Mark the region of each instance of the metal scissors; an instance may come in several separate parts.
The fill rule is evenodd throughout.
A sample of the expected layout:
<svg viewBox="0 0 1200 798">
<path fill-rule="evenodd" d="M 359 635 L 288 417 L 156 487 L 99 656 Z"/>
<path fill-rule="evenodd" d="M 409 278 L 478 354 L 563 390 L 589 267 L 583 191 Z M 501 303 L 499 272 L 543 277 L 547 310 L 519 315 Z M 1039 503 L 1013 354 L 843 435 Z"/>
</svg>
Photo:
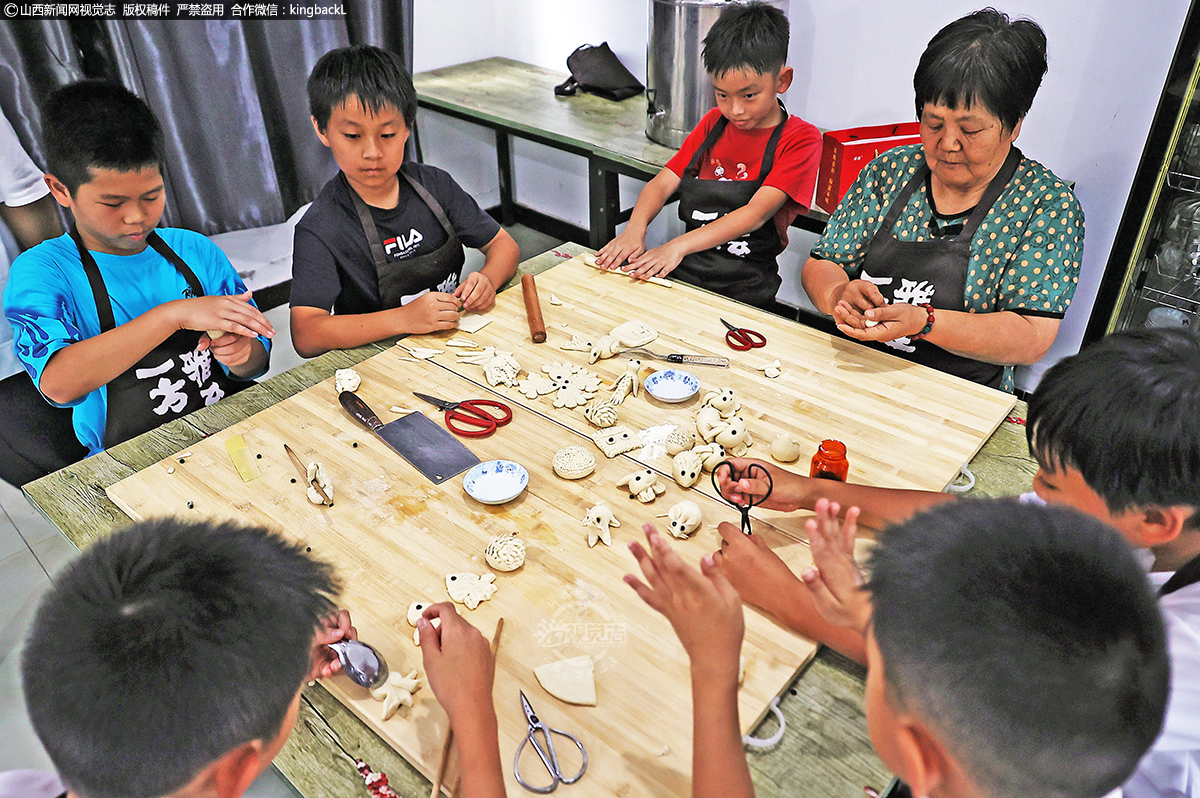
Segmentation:
<svg viewBox="0 0 1200 798">
<path fill-rule="evenodd" d="M 522 690 L 520 694 L 521 704 L 527 719 L 528 731 L 517 750 L 514 760 L 514 774 L 519 784 L 529 791 L 542 794 L 554 791 L 559 784 L 573 784 L 581 778 L 587 768 L 587 753 L 581 742 L 574 736 L 558 729 L 548 727 L 540 721 Z M 525 781 L 520 772 L 520 756 L 527 743 L 531 743 L 541 761 L 545 766 L 552 780 L 548 786 L 535 786 Z M 577 773 L 569 777 L 562 775 L 551 737 L 553 733 L 569 739 L 582 753 L 582 765 Z M 535 736 L 539 731 L 542 735 L 545 745 Z"/>
<path fill-rule="evenodd" d="M 765 336 L 758 332 L 748 329 L 739 327 L 721 318 L 721 322 L 728 330 L 725 336 L 726 343 L 733 349 L 737 351 L 747 351 L 753 348 L 761 348 L 765 346 L 766 340 Z"/>
<path fill-rule="evenodd" d="M 446 425 L 452 432 L 465 437 L 486 437 L 495 432 L 498 427 L 508 424 L 512 419 L 512 410 L 506 403 L 488 399 L 475 399 L 455 402 L 413 391 L 414 395 L 444 410 Z M 494 413 L 484 408 L 495 408 L 499 413 Z"/>
<path fill-rule="evenodd" d="M 711 474 L 711 481 L 719 497 L 727 503 L 739 510 L 741 517 L 741 531 L 747 536 L 752 534 L 749 511 L 755 506 L 761 505 L 770 496 L 773 489 L 773 481 L 768 470 L 757 463 L 751 463 L 741 475 L 735 475 L 732 461 L 724 460 L 717 464 Z M 723 467 L 727 469 L 730 482 L 735 482 L 740 478 L 760 479 L 765 478 L 768 484 L 766 492 L 755 501 L 751 501 L 747 504 L 739 504 L 725 497 L 719 486 L 719 473 Z"/>
</svg>

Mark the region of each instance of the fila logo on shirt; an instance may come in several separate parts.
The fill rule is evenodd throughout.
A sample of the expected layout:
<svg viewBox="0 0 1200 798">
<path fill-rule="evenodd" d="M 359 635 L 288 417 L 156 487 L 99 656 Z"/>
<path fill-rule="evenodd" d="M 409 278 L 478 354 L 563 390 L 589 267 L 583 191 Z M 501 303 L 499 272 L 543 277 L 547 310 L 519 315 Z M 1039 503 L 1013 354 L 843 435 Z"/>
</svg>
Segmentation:
<svg viewBox="0 0 1200 798">
<path fill-rule="evenodd" d="M 399 236 L 383 241 L 385 253 L 394 259 L 399 259 L 408 256 L 415 250 L 417 246 L 423 239 L 422 234 L 413 227 L 408 236 Z"/>
</svg>

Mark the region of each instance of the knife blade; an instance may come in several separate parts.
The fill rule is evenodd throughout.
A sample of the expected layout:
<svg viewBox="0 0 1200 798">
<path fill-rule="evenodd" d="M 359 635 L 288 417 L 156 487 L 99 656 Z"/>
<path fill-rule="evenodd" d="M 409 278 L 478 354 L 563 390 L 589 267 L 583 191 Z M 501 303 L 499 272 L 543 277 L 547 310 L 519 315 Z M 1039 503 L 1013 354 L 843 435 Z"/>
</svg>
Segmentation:
<svg viewBox="0 0 1200 798">
<path fill-rule="evenodd" d="M 622 350 L 616 354 L 620 355 L 630 353 L 638 353 L 659 360 L 676 364 L 706 365 L 725 368 L 729 367 L 729 358 L 717 356 L 705 356 L 676 353 L 666 354 L 660 354 L 639 347 Z"/>
<path fill-rule="evenodd" d="M 395 421 L 384 424 L 370 407 L 357 395 L 348 391 L 339 393 L 339 403 L 362 425 L 373 432 L 387 445 L 433 482 L 439 484 L 479 463 L 480 459 L 456 438 L 422 413 L 413 412 Z"/>
</svg>

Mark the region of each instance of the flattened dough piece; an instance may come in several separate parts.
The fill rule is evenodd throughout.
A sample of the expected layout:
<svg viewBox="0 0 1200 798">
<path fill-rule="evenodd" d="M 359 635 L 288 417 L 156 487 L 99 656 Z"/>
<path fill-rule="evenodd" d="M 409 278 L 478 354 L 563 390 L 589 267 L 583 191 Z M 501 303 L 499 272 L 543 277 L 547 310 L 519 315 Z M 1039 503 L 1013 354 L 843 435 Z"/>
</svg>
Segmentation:
<svg viewBox="0 0 1200 798">
<path fill-rule="evenodd" d="M 476 609 L 481 602 L 490 598 L 495 592 L 497 587 L 494 583 L 495 575 L 491 573 L 480 575 L 468 573 L 447 574 L 445 581 L 448 593 L 453 601 L 464 604 L 470 609 Z"/>
<path fill-rule="evenodd" d="M 590 655 L 583 655 L 537 666 L 534 670 L 535 675 L 541 685 L 548 693 L 564 702 L 578 705 L 595 706 L 597 702 L 596 697 L 593 662 Z"/>
</svg>

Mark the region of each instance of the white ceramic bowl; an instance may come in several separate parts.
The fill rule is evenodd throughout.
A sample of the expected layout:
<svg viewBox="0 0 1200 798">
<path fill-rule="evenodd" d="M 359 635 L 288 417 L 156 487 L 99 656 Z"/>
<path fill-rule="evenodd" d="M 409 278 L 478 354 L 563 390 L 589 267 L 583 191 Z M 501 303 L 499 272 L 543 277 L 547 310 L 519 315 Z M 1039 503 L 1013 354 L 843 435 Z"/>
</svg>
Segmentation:
<svg viewBox="0 0 1200 798">
<path fill-rule="evenodd" d="M 466 491 L 470 496 L 481 503 L 493 505 L 503 504 L 516 498 L 528 486 L 529 478 L 527 470 L 519 464 L 508 460 L 492 460 L 479 463 L 473 467 L 465 474 L 463 484 Z"/>
<path fill-rule="evenodd" d="M 644 385 L 648 393 L 656 399 L 668 403 L 676 403 L 686 401 L 697 394 L 700 388 L 698 377 L 688 372 L 677 369 L 663 369 L 653 373 L 646 378 Z"/>
</svg>

